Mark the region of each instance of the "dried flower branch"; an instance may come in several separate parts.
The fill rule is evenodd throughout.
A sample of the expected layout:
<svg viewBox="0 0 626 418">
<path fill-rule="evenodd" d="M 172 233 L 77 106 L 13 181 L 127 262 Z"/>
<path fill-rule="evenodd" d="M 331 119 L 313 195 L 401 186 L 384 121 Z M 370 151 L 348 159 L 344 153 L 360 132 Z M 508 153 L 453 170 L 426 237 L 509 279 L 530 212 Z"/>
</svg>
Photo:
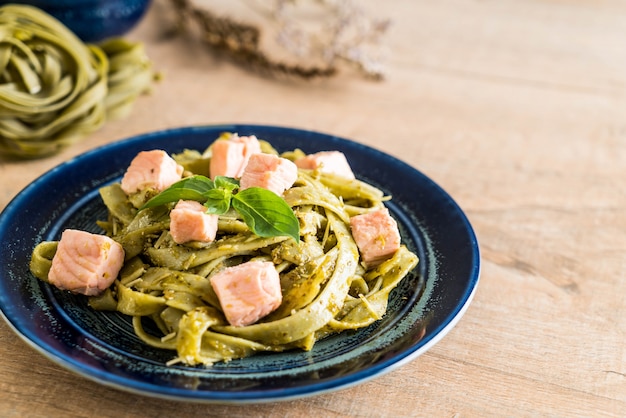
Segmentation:
<svg viewBox="0 0 626 418">
<path fill-rule="evenodd" d="M 201 39 L 213 49 L 225 53 L 240 63 L 256 71 L 272 75 L 293 76 L 306 79 L 329 77 L 336 74 L 343 63 L 351 65 L 368 78 L 384 79 L 384 64 L 386 53 L 382 40 L 390 25 L 390 20 L 370 19 L 355 2 L 348 0 L 276 0 L 262 3 L 252 0 L 245 2 L 275 29 L 275 43 L 296 58 L 295 62 L 280 60 L 270 55 L 261 45 L 261 29 L 251 24 L 240 22 L 231 17 L 217 15 L 205 7 L 196 6 L 189 0 L 171 0 L 178 15 L 179 28 L 188 29 L 193 24 L 199 28 Z"/>
</svg>

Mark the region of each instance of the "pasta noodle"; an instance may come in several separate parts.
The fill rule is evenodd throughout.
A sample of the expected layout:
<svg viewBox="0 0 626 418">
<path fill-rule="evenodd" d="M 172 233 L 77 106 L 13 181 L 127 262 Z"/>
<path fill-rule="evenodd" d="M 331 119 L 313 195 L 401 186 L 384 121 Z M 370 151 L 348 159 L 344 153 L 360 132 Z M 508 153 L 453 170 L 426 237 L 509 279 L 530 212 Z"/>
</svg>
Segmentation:
<svg viewBox="0 0 626 418">
<path fill-rule="evenodd" d="M 284 236 L 262 237 L 254 235 L 233 211 L 220 216 L 217 240 L 209 244 L 181 245 L 174 243 L 168 230 L 170 204 L 137 211 L 148 198 L 144 195 L 127 197 L 117 183 L 102 188 L 100 192 L 110 217 L 98 223 L 106 233 L 122 244 L 126 253 L 126 261 L 116 282 L 102 295 L 89 298 L 93 309 L 115 310 L 131 317 L 136 335 L 147 344 L 176 352 L 170 364 L 205 365 L 248 356 L 261 351 L 277 352 L 297 348 L 310 351 L 318 340 L 335 333 L 367 327 L 384 316 L 390 293 L 418 263 L 418 258 L 403 245 L 388 259 L 375 267 L 368 268 L 360 262 L 359 250 L 350 232 L 350 216 L 382 208 L 387 198 L 380 190 L 359 180 L 349 180 L 300 168 L 297 182 L 282 195 L 300 222 L 300 243 Z M 224 267 L 236 265 L 249 260 L 272 261 L 280 273 L 282 302 L 276 310 L 252 325 L 234 327 L 227 323 L 209 278 Z M 45 281 L 55 243 L 46 242 L 37 246 L 33 253 L 31 271 Z M 186 151 L 173 157 L 187 168 L 185 175 L 191 175 L 189 168 L 207 155 L 192 151 Z M 300 150 L 281 154 L 285 158 L 296 158 Z M 263 142 L 264 151 L 279 154 L 268 143 Z M 158 336 L 147 324 L 159 330 Z"/>
<path fill-rule="evenodd" d="M 53 153 L 81 139 L 100 128 L 106 120 L 126 116 L 137 96 L 149 90 L 155 76 L 142 44 L 130 42 L 117 38 L 107 40 L 98 45 L 84 43 L 59 21 L 36 7 L 21 5 L 5 5 L 0 8 L 0 152 L 23 157 L 39 157 Z"/>
</svg>

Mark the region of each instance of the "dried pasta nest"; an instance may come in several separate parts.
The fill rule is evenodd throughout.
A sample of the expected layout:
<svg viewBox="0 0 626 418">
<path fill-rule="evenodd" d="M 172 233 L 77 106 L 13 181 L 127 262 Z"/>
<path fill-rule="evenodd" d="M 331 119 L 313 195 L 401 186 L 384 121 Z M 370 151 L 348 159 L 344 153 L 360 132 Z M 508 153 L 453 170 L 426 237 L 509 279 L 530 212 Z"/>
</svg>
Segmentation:
<svg viewBox="0 0 626 418">
<path fill-rule="evenodd" d="M 126 115 L 137 96 L 149 90 L 155 77 L 151 63 L 146 55 L 142 44 L 130 42 L 120 38 L 110 39 L 98 45 L 86 44 L 55 18 L 35 7 L 19 5 L 0 6 L 0 153 L 23 157 L 39 157 L 52 154 L 84 138 L 101 127 L 106 120 Z"/>
</svg>

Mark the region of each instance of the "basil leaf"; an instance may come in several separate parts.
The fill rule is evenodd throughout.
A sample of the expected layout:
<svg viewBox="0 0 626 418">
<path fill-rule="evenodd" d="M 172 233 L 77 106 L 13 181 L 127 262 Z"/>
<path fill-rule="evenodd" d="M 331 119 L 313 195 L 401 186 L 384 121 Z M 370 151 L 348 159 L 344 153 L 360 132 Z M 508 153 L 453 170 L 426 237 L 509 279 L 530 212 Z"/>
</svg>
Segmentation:
<svg viewBox="0 0 626 418">
<path fill-rule="evenodd" d="M 206 201 L 204 204 L 207 209 L 205 213 L 220 215 L 226 213 L 229 209 L 231 204 L 232 192 L 229 190 L 221 188 L 217 188 L 207 191 L 204 195 Z"/>
<path fill-rule="evenodd" d="M 232 206 L 240 215 L 253 233 L 263 237 L 288 236 L 297 241 L 299 240 L 299 222 L 290 206 L 281 197 L 266 189 L 254 187 L 235 193 L 239 187 L 239 181 L 233 178 L 218 175 L 214 181 L 202 175 L 195 175 L 178 181 L 148 201 L 139 209 L 144 209 L 182 200 L 193 200 L 204 204 L 207 213 L 220 215 L 226 213 Z"/>
<path fill-rule="evenodd" d="M 263 237 L 286 236 L 292 237 L 294 240 L 299 241 L 299 222 L 290 206 L 286 202 L 285 200 L 269 190 L 257 187 L 253 187 L 243 190 L 234 195 L 232 199 L 232 206 L 242 217 L 244 221 L 255 234 Z"/>
<path fill-rule="evenodd" d="M 234 190 L 239 188 L 240 184 L 238 180 L 234 178 L 230 177 L 222 176 L 216 176 L 214 183 L 216 188 L 222 188 L 230 191 L 234 191 Z"/>
<path fill-rule="evenodd" d="M 206 200 L 205 193 L 215 188 L 213 181 L 206 177 L 198 175 L 185 178 L 175 183 L 145 203 L 139 210 L 182 200 L 194 200 L 202 203 Z"/>
</svg>

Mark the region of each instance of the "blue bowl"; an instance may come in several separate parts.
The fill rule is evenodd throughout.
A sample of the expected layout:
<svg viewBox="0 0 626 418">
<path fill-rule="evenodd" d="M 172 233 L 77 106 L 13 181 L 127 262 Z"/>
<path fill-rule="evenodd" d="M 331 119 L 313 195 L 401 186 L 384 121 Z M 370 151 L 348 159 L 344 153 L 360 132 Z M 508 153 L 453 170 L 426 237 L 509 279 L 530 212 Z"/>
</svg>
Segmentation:
<svg viewBox="0 0 626 418">
<path fill-rule="evenodd" d="M 58 19 L 77 35 L 83 41 L 89 43 L 95 43 L 111 37 L 120 36 L 132 29 L 141 19 L 150 5 L 151 0 L 26 0 L 14 0 L 10 1 L 0 1 L 0 5 L 9 3 L 28 4 L 40 8 Z"/>
<path fill-rule="evenodd" d="M 44 174 L 19 193 L 0 215 L 0 317 L 33 348 L 62 366 L 99 383 L 131 392 L 163 398 L 198 402 L 239 404 L 287 400 L 326 393 L 359 384 L 395 369 L 420 356 L 447 334 L 461 318 L 472 300 L 479 281 L 480 261 L 478 242 L 468 219 L 450 195 L 418 170 L 394 157 L 357 142 L 326 134 L 289 128 L 257 125 L 221 125 L 188 127 L 150 133 L 105 145 L 68 161 Z M 404 243 L 421 258 L 417 268 L 394 289 L 385 315 L 382 320 L 355 332 L 342 333 L 317 341 L 311 351 L 296 350 L 279 353 L 266 353 L 209 367 L 167 366 L 174 353 L 147 346 L 136 337 L 128 318 L 113 312 L 95 311 L 88 306 L 85 298 L 52 287 L 32 275 L 28 267 L 33 248 L 39 241 L 58 240 L 63 229 L 72 228 L 98 233 L 97 219 L 106 219 L 106 210 L 98 191 L 100 187 L 120 180 L 133 157 L 143 150 L 162 149 L 170 153 L 179 153 L 186 149 L 203 150 L 223 132 L 236 132 L 243 136 L 253 134 L 270 142 L 280 152 L 299 148 L 308 153 L 326 150 L 344 151 L 356 176 L 380 189 L 393 199 L 385 203 L 398 222 Z"/>
</svg>

